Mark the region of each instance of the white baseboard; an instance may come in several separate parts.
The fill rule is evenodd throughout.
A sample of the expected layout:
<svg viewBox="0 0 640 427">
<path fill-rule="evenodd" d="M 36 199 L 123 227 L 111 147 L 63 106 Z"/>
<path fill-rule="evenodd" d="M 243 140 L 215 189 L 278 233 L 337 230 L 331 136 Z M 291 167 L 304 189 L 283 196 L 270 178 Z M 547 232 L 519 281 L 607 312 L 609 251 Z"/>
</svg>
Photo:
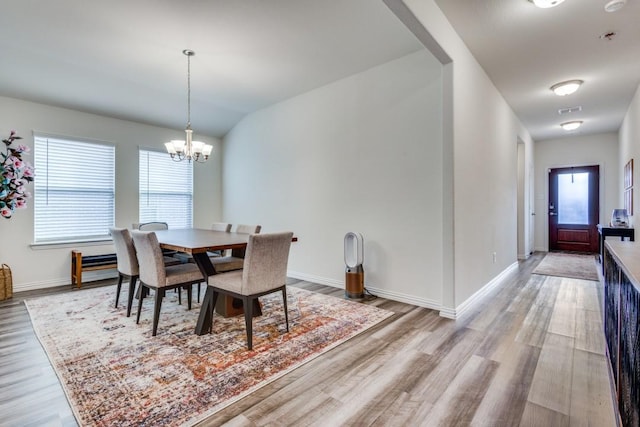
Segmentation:
<svg viewBox="0 0 640 427">
<path fill-rule="evenodd" d="M 442 306 L 438 301 L 427 299 L 405 294 L 400 293 L 378 288 L 366 286 L 366 289 L 369 290 L 372 294 L 392 300 L 430 309 L 436 310 L 440 310 Z"/>
<path fill-rule="evenodd" d="M 49 280 L 16 284 L 14 284 L 13 292 L 17 292 L 34 290 L 50 288 L 59 286 L 70 285 L 70 277 L 65 277 L 63 278 L 53 279 Z M 83 283 L 87 282 L 112 278 L 118 278 L 118 273 L 114 270 L 106 270 L 104 271 L 87 272 L 82 275 Z"/>
<path fill-rule="evenodd" d="M 454 309 L 442 306 L 438 301 L 419 297 L 370 286 L 365 286 L 371 293 L 387 299 L 439 311 L 440 316 L 451 319 L 455 319 L 461 316 L 483 297 L 502 281 L 503 278 L 518 266 L 517 261 L 504 270 L 465 301 Z M 345 285 L 344 281 L 293 271 L 288 271 L 287 276 L 293 278 L 323 285 L 344 289 Z M 14 285 L 14 292 L 42 289 L 66 285 L 70 285 L 69 277 Z M 117 278 L 117 272 L 113 271 L 98 271 L 83 273 L 83 282 L 107 279 L 112 278 Z"/>
<path fill-rule="evenodd" d="M 304 273 L 287 270 L 287 276 L 293 278 L 310 282 L 324 285 L 339 288 L 344 288 L 344 282 L 342 281 L 311 275 Z"/>
<path fill-rule="evenodd" d="M 518 267 L 518 262 L 514 262 L 485 285 L 466 300 L 454 309 L 445 307 L 442 307 L 440 311 L 440 316 L 445 318 L 456 319 L 460 317 L 470 309 L 495 287 L 510 273 Z"/>
<path fill-rule="evenodd" d="M 432 309 L 437 310 L 441 309 L 441 304 L 437 301 L 417 297 L 401 293 L 390 291 L 383 289 L 369 286 L 365 284 L 365 288 L 370 292 L 375 295 L 395 301 Z M 288 271 L 287 274 L 290 277 L 315 283 L 329 286 L 337 288 L 345 289 L 345 282 L 343 281 L 315 276 L 293 271 Z"/>
</svg>

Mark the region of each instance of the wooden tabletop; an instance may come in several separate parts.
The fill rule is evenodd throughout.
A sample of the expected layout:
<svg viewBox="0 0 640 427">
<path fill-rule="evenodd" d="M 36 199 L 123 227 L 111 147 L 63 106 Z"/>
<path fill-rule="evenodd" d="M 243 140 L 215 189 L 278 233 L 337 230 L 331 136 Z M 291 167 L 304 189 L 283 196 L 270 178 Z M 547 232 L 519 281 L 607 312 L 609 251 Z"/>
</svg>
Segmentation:
<svg viewBox="0 0 640 427">
<path fill-rule="evenodd" d="M 220 231 L 216 231 L 205 229 L 171 229 L 167 230 L 159 230 L 155 232 L 161 247 L 167 249 L 193 254 L 219 250 L 242 248 L 246 247 L 249 238 L 249 234 Z"/>
</svg>

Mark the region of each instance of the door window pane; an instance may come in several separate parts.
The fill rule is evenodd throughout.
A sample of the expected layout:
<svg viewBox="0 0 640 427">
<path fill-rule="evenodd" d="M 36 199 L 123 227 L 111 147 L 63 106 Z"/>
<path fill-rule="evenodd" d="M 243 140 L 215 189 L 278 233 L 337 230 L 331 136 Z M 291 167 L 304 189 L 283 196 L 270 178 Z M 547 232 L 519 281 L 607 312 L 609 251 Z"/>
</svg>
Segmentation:
<svg viewBox="0 0 640 427">
<path fill-rule="evenodd" d="M 562 174 L 558 175 L 558 223 L 564 224 L 589 225 L 588 207 L 589 203 L 589 172 L 584 173 Z"/>
</svg>

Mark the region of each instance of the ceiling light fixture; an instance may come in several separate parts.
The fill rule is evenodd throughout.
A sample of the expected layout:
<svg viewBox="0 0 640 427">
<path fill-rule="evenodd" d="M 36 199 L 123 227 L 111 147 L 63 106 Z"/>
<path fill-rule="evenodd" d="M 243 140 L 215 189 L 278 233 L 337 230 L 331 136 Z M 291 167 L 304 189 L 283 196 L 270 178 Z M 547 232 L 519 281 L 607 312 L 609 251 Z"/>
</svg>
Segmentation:
<svg viewBox="0 0 640 427">
<path fill-rule="evenodd" d="M 605 4 L 604 9 L 607 12 L 615 12 L 621 9 L 625 6 L 626 2 L 626 0 L 612 0 Z"/>
<path fill-rule="evenodd" d="M 530 1 L 536 6 L 539 8 L 549 8 L 554 7 L 562 3 L 565 0 L 528 0 Z"/>
<path fill-rule="evenodd" d="M 556 95 L 560 96 L 564 96 L 569 95 L 577 91 L 583 82 L 582 80 L 570 80 L 555 84 L 550 88 Z"/>
<path fill-rule="evenodd" d="M 566 131 L 571 131 L 576 129 L 580 127 L 583 123 L 583 121 L 569 121 L 571 122 L 566 122 L 559 125 Z"/>
<path fill-rule="evenodd" d="M 177 161 L 188 160 L 202 163 L 206 162 L 212 152 L 213 146 L 199 141 L 192 141 L 192 136 L 193 132 L 191 128 L 190 115 L 191 108 L 190 105 L 190 58 L 196 54 L 193 50 L 185 49 L 182 53 L 187 56 L 187 87 L 188 91 L 187 102 L 187 125 L 185 130 L 186 140 L 175 140 L 165 143 L 166 150 L 170 155 L 173 160 Z"/>
</svg>

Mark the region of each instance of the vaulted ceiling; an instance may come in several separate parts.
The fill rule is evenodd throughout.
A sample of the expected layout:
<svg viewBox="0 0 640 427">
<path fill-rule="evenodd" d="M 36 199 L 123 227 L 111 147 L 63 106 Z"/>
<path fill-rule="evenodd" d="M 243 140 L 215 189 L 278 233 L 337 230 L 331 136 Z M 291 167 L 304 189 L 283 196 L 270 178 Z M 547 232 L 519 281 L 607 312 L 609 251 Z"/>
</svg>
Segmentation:
<svg viewBox="0 0 640 427">
<path fill-rule="evenodd" d="M 187 123 L 187 60 L 181 50 L 190 48 L 196 52 L 191 62 L 192 124 L 196 133 L 222 137 L 246 114 L 423 48 L 382 1 L 366 0 L 151 0 L 90 2 L 83 0 L 12 0 L 3 4 L 0 12 L 0 94 L 130 120 L 180 129 Z M 619 12 L 605 13 L 603 0 L 568 0 L 553 9 L 537 9 L 528 0 L 435 0 L 535 139 L 565 136 L 558 124 L 569 119 L 584 120 L 580 133 L 616 131 L 640 80 L 640 3 L 632 0 Z M 559 81 L 575 78 L 585 80 L 582 90 L 568 98 L 554 97 L 548 87 Z M 581 106 L 583 111 L 560 117 L 558 108 Z M 617 32 L 612 40 L 598 38 L 604 32 Z"/>
</svg>

